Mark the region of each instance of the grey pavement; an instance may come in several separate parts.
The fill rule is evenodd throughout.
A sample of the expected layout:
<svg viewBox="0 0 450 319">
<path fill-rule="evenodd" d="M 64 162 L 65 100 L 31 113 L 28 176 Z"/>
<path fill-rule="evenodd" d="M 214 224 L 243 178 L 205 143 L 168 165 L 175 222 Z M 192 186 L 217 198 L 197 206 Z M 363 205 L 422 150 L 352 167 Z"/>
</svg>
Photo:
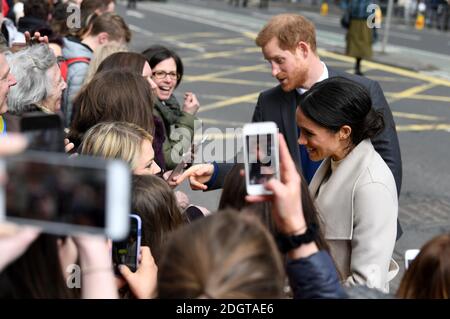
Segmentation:
<svg viewBox="0 0 450 319">
<path fill-rule="evenodd" d="M 450 32 L 445 32 L 425 29 L 421 31 L 416 31 L 413 26 L 404 26 L 397 17 L 392 20 L 392 27 L 390 33 L 390 40 L 383 53 L 382 48 L 382 41 L 385 24 L 379 31 L 379 40 L 373 46 L 374 54 L 373 61 L 417 71 L 429 75 L 450 79 Z M 335 52 L 344 53 L 345 49 L 345 30 L 340 27 L 340 9 L 335 6 L 330 6 L 330 13 L 326 16 L 320 15 L 318 6 L 310 5 L 311 1 L 300 1 L 289 3 L 283 1 L 271 2 L 268 9 L 251 9 L 257 5 L 250 3 L 250 8 L 235 8 L 228 5 L 226 1 L 215 0 L 211 1 L 199 0 L 185 0 L 182 5 L 200 5 L 204 15 L 212 16 L 215 10 L 224 10 L 238 14 L 245 15 L 239 23 L 255 32 L 263 26 L 253 18 L 268 20 L 269 17 L 279 13 L 296 12 L 305 16 L 319 26 L 326 26 L 326 28 L 318 28 L 317 34 L 319 47 Z M 418 42 L 415 48 L 395 43 L 400 40 Z M 435 45 L 429 45 L 428 38 L 437 38 L 440 42 Z M 228 15 L 221 14 L 217 21 L 227 21 Z M 430 52 L 432 46 L 442 47 Z M 232 19 L 230 24 L 236 22 Z M 173 4 L 174 7 L 180 5 Z"/>
</svg>

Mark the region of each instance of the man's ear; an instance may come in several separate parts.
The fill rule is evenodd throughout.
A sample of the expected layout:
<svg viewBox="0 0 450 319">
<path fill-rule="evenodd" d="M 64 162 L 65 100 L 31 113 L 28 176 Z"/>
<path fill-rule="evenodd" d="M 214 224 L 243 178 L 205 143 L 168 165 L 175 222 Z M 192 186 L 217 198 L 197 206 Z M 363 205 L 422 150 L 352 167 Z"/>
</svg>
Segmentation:
<svg viewBox="0 0 450 319">
<path fill-rule="evenodd" d="M 298 42 L 296 49 L 298 55 L 299 54 L 305 59 L 307 58 L 311 50 L 309 44 L 303 41 Z"/>
<path fill-rule="evenodd" d="M 109 34 L 106 32 L 102 32 L 97 35 L 97 40 L 100 45 L 106 44 L 109 40 Z"/>
<path fill-rule="evenodd" d="M 346 125 L 345 125 L 341 127 L 339 131 L 339 139 L 341 140 L 345 140 L 349 138 L 351 134 L 352 130 L 350 126 Z"/>
</svg>

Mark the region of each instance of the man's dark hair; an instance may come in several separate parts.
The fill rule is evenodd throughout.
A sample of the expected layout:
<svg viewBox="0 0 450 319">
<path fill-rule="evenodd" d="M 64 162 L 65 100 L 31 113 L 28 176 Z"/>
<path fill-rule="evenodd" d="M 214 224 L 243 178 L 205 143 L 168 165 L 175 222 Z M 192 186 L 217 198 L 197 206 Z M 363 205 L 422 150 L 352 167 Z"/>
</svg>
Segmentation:
<svg viewBox="0 0 450 319">
<path fill-rule="evenodd" d="M 24 4 L 24 16 L 27 17 L 33 17 L 41 19 L 45 21 L 47 21 L 51 10 L 49 2 L 44 0 L 27 0 Z"/>
</svg>

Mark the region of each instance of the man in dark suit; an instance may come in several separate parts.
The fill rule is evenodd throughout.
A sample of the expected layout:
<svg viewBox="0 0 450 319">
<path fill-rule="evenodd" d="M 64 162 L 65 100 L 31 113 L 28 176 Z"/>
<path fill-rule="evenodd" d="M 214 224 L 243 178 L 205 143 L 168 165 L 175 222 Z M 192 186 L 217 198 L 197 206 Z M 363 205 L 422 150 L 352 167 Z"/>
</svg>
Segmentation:
<svg viewBox="0 0 450 319">
<path fill-rule="evenodd" d="M 291 154 L 297 166 L 300 167 L 308 183 L 321 163 L 310 160 L 304 147 L 298 145 L 299 130 L 296 124 L 296 113 L 298 97 L 309 89 L 316 83 L 333 76 L 341 76 L 362 84 L 369 91 L 374 109 L 383 113 L 385 124 L 385 128 L 382 133 L 372 140 L 374 147 L 392 171 L 396 183 L 398 195 L 400 194 L 402 178 L 402 166 L 400 148 L 392 113 L 381 89 L 377 82 L 363 77 L 337 71 L 327 67 L 320 59 L 317 53 L 316 44 L 315 28 L 312 22 L 300 15 L 294 14 L 283 14 L 272 17 L 259 33 L 256 39 L 256 44 L 260 47 L 265 58 L 271 65 L 272 75 L 279 81 L 279 85 L 260 94 L 252 119 L 253 122 L 272 121 L 276 123 L 280 131 L 284 136 Z M 192 189 L 211 189 L 220 188 L 226 174 L 232 165 L 214 163 L 191 167 L 183 174 L 179 181 L 189 176 Z M 398 238 L 403 233 L 399 227 Z"/>
<path fill-rule="evenodd" d="M 370 94 L 374 108 L 384 114 L 385 128 L 381 134 L 372 140 L 374 147 L 390 168 L 395 178 L 398 194 L 400 194 L 402 178 L 402 164 L 399 143 L 391 110 L 378 83 L 366 78 L 338 71 L 328 67 L 321 61 L 316 49 L 316 43 L 315 28 L 312 22 L 300 15 L 294 14 L 282 14 L 273 17 L 259 33 L 256 39 L 256 44 L 260 47 L 265 58 L 272 66 L 272 75 L 281 83 L 277 86 L 265 91 L 260 94 L 252 119 L 253 122 L 272 121 L 278 125 L 280 132 L 284 135 L 291 154 L 298 167 L 300 167 L 306 179 L 310 181 L 320 163 L 311 161 L 308 156 L 303 146 L 299 146 L 297 142 L 299 133 L 295 120 L 298 97 L 315 84 L 329 77 L 341 76 L 359 83 L 366 87 Z M 225 176 L 232 164 L 214 164 L 207 166 L 194 166 L 183 174 L 178 180 L 179 182 L 190 176 L 192 189 L 213 189 L 220 188 Z M 192 183 L 196 178 L 198 183 Z"/>
</svg>

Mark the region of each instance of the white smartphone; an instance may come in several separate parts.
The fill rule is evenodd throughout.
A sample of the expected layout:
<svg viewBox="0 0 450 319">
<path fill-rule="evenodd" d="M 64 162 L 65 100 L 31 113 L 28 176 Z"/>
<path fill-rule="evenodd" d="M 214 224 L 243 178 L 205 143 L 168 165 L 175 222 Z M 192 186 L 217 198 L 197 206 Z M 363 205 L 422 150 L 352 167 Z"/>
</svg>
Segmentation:
<svg viewBox="0 0 450 319">
<path fill-rule="evenodd" d="M 5 183 L 0 189 L 0 219 L 22 224 L 34 225 L 41 228 L 43 232 L 61 235 L 67 235 L 83 233 L 103 234 L 114 240 L 120 240 L 128 236 L 129 226 L 131 176 L 129 167 L 124 162 L 85 156 L 69 157 L 65 154 L 31 151 L 19 155 L 3 158 L 0 162 L 0 174 L 5 177 Z"/>
<path fill-rule="evenodd" d="M 261 122 L 259 123 L 253 123 L 244 125 L 243 130 L 243 140 L 245 172 L 246 187 L 248 195 L 256 195 L 273 194 L 263 186 L 269 179 L 274 178 L 279 179 L 279 163 L 278 128 L 274 122 Z"/>
<path fill-rule="evenodd" d="M 419 253 L 421 251 L 418 249 L 410 249 L 405 251 L 405 270 L 408 269 L 413 260 L 414 260 Z"/>
</svg>

